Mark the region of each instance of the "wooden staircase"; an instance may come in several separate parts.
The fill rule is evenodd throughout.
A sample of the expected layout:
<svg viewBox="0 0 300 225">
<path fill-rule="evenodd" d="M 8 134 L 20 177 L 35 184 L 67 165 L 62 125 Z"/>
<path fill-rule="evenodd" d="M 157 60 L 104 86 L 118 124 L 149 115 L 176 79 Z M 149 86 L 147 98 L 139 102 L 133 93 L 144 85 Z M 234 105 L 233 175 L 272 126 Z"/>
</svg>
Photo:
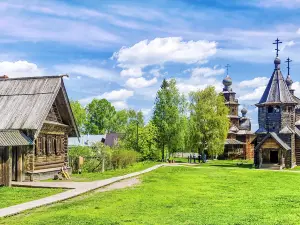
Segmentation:
<svg viewBox="0 0 300 225">
<path fill-rule="evenodd" d="M 261 169 L 276 170 L 281 170 L 282 169 L 281 165 L 275 164 L 262 164 Z"/>
</svg>

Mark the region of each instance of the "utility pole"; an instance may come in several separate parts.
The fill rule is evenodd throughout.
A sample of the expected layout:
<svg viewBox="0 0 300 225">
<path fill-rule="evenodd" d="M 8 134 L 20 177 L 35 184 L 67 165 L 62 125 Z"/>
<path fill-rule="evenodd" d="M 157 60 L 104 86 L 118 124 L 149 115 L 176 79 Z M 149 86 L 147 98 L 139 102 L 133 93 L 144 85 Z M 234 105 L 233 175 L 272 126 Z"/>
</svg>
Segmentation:
<svg viewBox="0 0 300 225">
<path fill-rule="evenodd" d="M 136 139 L 137 143 L 136 151 L 138 152 L 139 150 L 139 144 L 138 146 L 139 141 L 138 134 L 139 122 L 140 121 L 136 120 L 137 130 L 137 141 Z"/>
</svg>

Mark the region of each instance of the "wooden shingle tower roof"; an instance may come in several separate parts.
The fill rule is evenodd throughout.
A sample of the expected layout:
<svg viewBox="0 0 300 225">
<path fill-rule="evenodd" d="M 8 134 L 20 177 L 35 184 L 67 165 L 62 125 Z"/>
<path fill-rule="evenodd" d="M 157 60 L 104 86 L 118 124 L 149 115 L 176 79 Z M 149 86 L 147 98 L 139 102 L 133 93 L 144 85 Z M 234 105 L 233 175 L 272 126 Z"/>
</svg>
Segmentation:
<svg viewBox="0 0 300 225">
<path fill-rule="evenodd" d="M 277 56 L 274 61 L 275 67 L 274 71 L 270 79 L 262 97 L 259 102 L 259 104 L 273 104 L 271 103 L 279 104 L 283 103 L 292 104 L 297 104 L 294 98 L 290 92 L 288 87 L 285 81 L 280 69 L 280 65 L 281 61 Z"/>
</svg>

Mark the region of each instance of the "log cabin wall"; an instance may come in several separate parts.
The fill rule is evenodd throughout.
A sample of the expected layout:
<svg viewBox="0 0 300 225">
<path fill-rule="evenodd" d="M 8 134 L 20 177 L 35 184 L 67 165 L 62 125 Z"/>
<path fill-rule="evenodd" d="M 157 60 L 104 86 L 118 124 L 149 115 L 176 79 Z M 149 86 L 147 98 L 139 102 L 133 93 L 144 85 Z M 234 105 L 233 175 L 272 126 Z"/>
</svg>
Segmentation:
<svg viewBox="0 0 300 225">
<path fill-rule="evenodd" d="M 34 171 L 38 170 L 54 168 L 61 167 L 67 159 L 67 149 L 66 142 L 68 135 L 68 126 L 63 124 L 53 124 L 45 122 L 38 136 L 35 141 L 35 158 Z"/>
</svg>

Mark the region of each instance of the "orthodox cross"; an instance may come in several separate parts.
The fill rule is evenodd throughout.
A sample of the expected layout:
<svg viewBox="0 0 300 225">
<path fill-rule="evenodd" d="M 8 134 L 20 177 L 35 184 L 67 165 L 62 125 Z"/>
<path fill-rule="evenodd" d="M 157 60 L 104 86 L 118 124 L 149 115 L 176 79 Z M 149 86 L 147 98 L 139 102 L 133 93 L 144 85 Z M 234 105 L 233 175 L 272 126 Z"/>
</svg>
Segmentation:
<svg viewBox="0 0 300 225">
<path fill-rule="evenodd" d="M 276 57 L 278 57 L 278 52 L 280 51 L 279 48 L 278 48 L 280 43 L 282 43 L 278 38 L 274 41 L 276 42 L 272 44 L 276 44 L 276 50 L 275 48 L 276 52 Z"/>
<path fill-rule="evenodd" d="M 232 67 L 228 64 L 225 66 L 227 71 L 227 76 L 228 74 L 229 67 Z"/>
<path fill-rule="evenodd" d="M 288 70 L 288 75 L 290 75 L 290 62 L 292 62 L 292 61 L 289 57 L 286 61 L 288 64 L 287 68 Z"/>
</svg>

